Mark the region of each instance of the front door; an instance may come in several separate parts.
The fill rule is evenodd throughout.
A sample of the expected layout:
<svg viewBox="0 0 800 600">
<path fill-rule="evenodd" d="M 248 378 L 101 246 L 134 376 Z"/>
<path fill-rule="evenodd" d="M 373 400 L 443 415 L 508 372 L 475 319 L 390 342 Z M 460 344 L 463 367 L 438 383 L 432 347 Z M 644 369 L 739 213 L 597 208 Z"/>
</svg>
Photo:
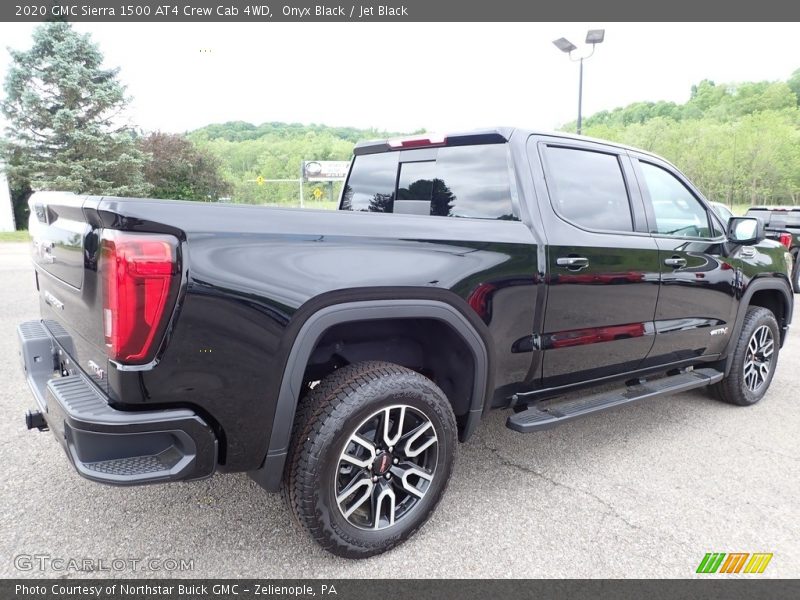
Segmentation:
<svg viewBox="0 0 800 600">
<path fill-rule="evenodd" d="M 724 227 L 691 184 L 669 165 L 650 157 L 640 156 L 634 162 L 653 236 L 659 248 L 659 258 L 662 283 L 655 316 L 656 342 L 646 361 L 647 365 L 660 365 L 719 354 L 728 343 L 736 316 L 735 295 L 737 270 L 725 256 Z"/>
</svg>

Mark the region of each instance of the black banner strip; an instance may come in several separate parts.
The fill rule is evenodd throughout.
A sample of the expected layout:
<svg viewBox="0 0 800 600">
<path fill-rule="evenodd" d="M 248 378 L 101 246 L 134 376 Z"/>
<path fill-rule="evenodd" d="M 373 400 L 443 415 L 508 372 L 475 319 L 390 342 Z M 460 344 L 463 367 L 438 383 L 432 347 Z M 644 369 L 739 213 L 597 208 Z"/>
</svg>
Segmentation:
<svg viewBox="0 0 800 600">
<path fill-rule="evenodd" d="M 736 577 L 726 578 L 714 576 L 708 579 L 686 580 L 396 580 L 380 579 L 358 580 L 258 580 L 254 579 L 154 580 L 53 579 L 43 580 L 0 580 L 0 597 L 4 600 L 126 600 L 135 599 L 162 600 L 216 600 L 225 599 L 248 600 L 278 599 L 297 600 L 372 600 L 383 598 L 394 600 L 517 600 L 581 600 L 585 599 L 624 600 L 691 598 L 730 600 L 785 599 L 800 596 L 800 580 L 772 580 Z"/>
<path fill-rule="evenodd" d="M 567 2 L 516 0 L 465 1 L 461 0 L 405 0 L 376 2 L 372 0 L 336 2 L 311 2 L 304 0 L 273 2 L 269 0 L 184 0 L 178 1 L 138 0 L 3 0 L 0 4 L 0 21 L 29 22 L 57 19 L 92 22 L 362 22 L 493 22 L 602 21 L 740 21 L 800 21 L 800 3 L 786 0 L 761 0 L 757 2 L 720 2 L 713 0 L 671 0 L 667 2 L 648 2 L 640 0 L 571 0 Z"/>
</svg>

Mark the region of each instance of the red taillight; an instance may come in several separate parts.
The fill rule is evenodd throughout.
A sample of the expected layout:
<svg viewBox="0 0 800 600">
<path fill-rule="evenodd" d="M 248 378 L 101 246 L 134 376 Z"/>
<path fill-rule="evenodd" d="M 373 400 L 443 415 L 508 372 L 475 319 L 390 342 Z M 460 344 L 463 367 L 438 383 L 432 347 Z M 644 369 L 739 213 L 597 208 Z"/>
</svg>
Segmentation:
<svg viewBox="0 0 800 600">
<path fill-rule="evenodd" d="M 447 142 L 447 137 L 440 135 L 425 135 L 421 136 L 398 139 L 390 140 L 389 139 L 388 144 L 391 148 L 412 148 L 431 147 L 444 146 Z"/>
<path fill-rule="evenodd" d="M 779 234 L 779 242 L 784 245 L 787 249 L 791 249 L 792 239 L 792 234 L 788 232 L 783 232 Z"/>
<path fill-rule="evenodd" d="M 169 235 L 133 233 L 110 231 L 103 234 L 100 270 L 103 283 L 103 326 L 106 345 L 110 358 L 125 363 L 144 363 L 150 360 L 156 335 L 164 321 L 177 273 L 177 239 Z"/>
</svg>

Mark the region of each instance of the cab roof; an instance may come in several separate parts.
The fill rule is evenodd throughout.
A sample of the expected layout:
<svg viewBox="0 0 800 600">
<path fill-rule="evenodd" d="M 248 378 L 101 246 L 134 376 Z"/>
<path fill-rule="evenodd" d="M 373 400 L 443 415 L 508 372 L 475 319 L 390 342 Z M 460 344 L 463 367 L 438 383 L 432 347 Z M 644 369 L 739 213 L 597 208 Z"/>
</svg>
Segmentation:
<svg viewBox="0 0 800 600">
<path fill-rule="evenodd" d="M 370 154 L 407 149 L 430 147 L 437 147 L 507 143 L 514 134 L 526 137 L 533 135 L 561 138 L 571 140 L 597 143 L 620 149 L 633 151 L 663 160 L 663 158 L 644 150 L 612 141 L 569 133 L 509 127 L 497 127 L 466 131 L 446 133 L 426 133 L 395 138 L 360 141 L 354 146 L 353 155 L 359 155 Z"/>
</svg>

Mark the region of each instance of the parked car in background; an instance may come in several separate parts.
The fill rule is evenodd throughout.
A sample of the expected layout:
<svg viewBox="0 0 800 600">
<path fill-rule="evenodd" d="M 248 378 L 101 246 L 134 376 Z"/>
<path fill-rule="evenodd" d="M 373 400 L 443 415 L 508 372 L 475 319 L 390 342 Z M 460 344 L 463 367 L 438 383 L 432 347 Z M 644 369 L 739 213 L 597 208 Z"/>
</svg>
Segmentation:
<svg viewBox="0 0 800 600">
<path fill-rule="evenodd" d="M 794 291 L 800 294 L 800 206 L 757 206 L 749 208 L 746 215 L 758 218 L 763 224 L 767 238 L 778 241 L 788 248 L 794 260 L 794 266 L 792 276 Z"/>
<path fill-rule="evenodd" d="M 722 203 L 714 201 L 711 201 L 709 204 L 714 211 L 720 216 L 724 223 L 727 223 L 730 218 L 734 217 L 733 213 L 728 206 Z"/>
</svg>

